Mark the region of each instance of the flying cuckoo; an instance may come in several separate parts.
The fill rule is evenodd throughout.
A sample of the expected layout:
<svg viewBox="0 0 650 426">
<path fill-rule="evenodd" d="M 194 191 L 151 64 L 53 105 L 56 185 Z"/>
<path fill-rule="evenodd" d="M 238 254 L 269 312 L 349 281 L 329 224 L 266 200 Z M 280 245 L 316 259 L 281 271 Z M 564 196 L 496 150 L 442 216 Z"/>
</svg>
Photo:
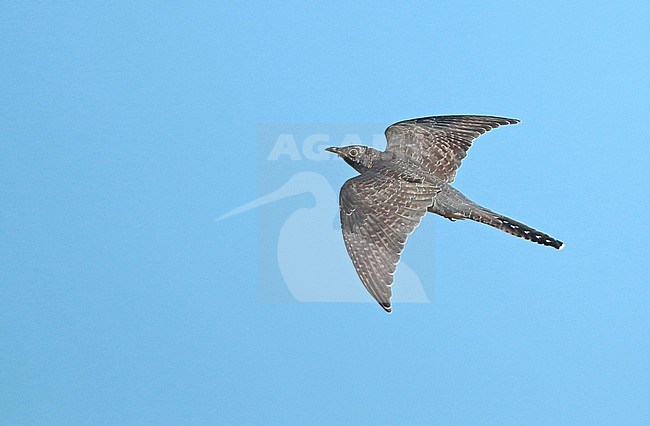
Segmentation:
<svg viewBox="0 0 650 426">
<path fill-rule="evenodd" d="M 450 185 L 454 180 L 456 173 L 473 141 L 482 134 L 502 125 L 517 124 L 520 120 L 493 116 L 452 115 L 419 118 L 398 122 L 388 127 L 385 132 L 387 148 L 383 151 L 360 145 L 325 148 L 339 156 L 361 174 L 346 181 L 340 191 L 340 215 L 343 237 L 347 251 L 362 282 L 368 291 L 387 312 L 391 312 L 391 287 L 395 270 L 407 239 L 427 212 L 435 213 L 451 220 L 469 219 L 486 224 L 536 243 L 559 249 L 564 247 L 563 243 L 542 232 L 476 204 Z"/>
</svg>

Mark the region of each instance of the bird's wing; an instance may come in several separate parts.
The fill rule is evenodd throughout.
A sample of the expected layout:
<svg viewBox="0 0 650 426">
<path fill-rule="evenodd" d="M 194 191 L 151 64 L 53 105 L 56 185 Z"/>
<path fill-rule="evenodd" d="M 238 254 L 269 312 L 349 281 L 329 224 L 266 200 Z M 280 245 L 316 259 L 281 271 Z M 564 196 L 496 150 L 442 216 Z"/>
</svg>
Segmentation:
<svg viewBox="0 0 650 426">
<path fill-rule="evenodd" d="M 465 115 L 450 115 L 419 118 L 396 123 L 388 127 L 385 132 L 387 143 L 386 151 L 394 153 L 422 166 L 426 172 L 448 182 L 453 182 L 457 171 L 466 155 L 474 139 L 484 133 L 502 125 L 516 124 L 520 121 L 516 119 L 487 116 Z"/>
<path fill-rule="evenodd" d="M 361 280 L 368 291 L 386 311 L 391 312 L 391 287 L 395 270 L 408 236 L 419 224 L 439 189 L 428 183 L 410 182 L 375 173 L 369 172 L 346 181 L 342 187 L 340 195 L 340 212 L 343 237 L 348 253 Z"/>
</svg>

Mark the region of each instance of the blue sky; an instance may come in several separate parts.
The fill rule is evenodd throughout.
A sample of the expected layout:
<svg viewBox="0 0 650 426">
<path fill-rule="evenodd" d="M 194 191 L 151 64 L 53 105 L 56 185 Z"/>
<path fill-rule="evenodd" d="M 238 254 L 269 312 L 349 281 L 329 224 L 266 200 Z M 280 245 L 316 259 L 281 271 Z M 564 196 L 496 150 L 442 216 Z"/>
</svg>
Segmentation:
<svg viewBox="0 0 650 426">
<path fill-rule="evenodd" d="M 541 423 L 647 423 L 650 419 L 650 326 L 647 266 L 650 81 L 650 7 L 647 2 L 496 3 L 456 2 L 386 5 L 338 2 L 315 6 L 300 3 L 227 5 L 214 2 L 8 3 L 0 8 L 0 318 L 0 424 L 265 423 Z M 285 288 L 280 274 L 270 273 L 277 228 L 292 210 L 310 203 L 309 196 L 294 197 L 217 222 L 214 218 L 264 194 L 268 176 L 292 176 L 260 159 L 263 126 L 353 128 L 373 133 L 400 119 L 460 112 L 518 117 L 523 123 L 480 137 L 460 171 L 455 185 L 475 201 L 550 233 L 568 244 L 562 253 L 520 240 L 483 225 L 428 217 L 410 240 L 402 259 L 417 273 L 433 304 L 397 304 L 391 316 L 369 303 L 301 303 L 260 298 L 260 288 Z M 295 167 L 325 175 L 335 189 L 355 173 L 340 161 L 311 161 Z"/>
</svg>

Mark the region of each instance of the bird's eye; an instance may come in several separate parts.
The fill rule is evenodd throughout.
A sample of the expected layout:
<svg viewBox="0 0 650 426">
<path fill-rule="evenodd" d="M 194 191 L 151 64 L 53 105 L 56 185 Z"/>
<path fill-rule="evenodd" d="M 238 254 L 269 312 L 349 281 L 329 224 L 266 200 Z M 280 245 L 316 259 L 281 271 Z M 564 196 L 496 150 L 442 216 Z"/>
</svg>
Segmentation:
<svg viewBox="0 0 650 426">
<path fill-rule="evenodd" d="M 355 148 L 351 148 L 348 153 L 350 157 L 356 157 L 358 154 L 358 150 Z"/>
</svg>

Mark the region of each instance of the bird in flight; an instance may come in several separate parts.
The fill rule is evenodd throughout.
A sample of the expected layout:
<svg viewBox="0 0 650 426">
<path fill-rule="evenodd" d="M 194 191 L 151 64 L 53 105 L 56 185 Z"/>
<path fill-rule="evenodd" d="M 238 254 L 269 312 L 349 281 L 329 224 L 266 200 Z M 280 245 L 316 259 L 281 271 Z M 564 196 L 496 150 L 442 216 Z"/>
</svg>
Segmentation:
<svg viewBox="0 0 650 426">
<path fill-rule="evenodd" d="M 386 151 L 379 151 L 370 147 L 358 145 L 325 148 L 339 157 L 361 174 L 346 181 L 340 191 L 340 215 L 343 237 L 347 251 L 362 282 L 368 291 L 385 310 L 390 313 L 393 277 L 406 241 L 428 211 L 452 220 L 469 219 L 486 224 L 527 240 L 561 250 L 565 246 L 562 242 L 524 224 L 492 211 L 475 203 L 451 186 L 457 172 L 473 141 L 482 134 L 502 125 L 517 124 L 520 120 L 490 116 L 464 115 L 450 115 L 419 118 L 398 122 L 388 127 L 385 132 L 387 143 Z"/>
</svg>

